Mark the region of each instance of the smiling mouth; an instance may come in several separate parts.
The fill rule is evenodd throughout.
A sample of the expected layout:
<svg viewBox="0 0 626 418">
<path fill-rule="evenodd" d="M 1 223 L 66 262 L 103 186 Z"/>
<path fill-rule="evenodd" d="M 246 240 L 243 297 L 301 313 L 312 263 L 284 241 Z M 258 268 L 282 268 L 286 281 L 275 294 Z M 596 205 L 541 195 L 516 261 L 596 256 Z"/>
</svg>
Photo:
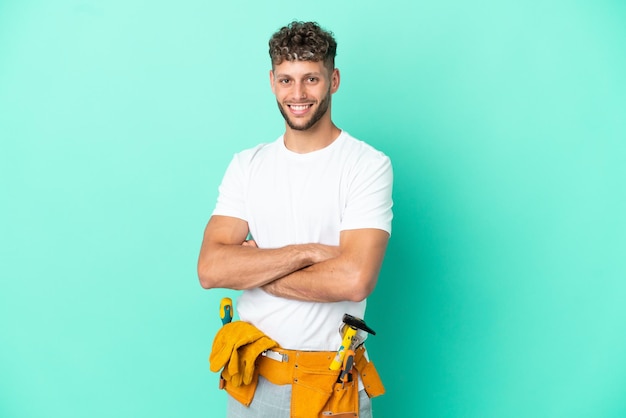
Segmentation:
<svg viewBox="0 0 626 418">
<path fill-rule="evenodd" d="M 313 105 L 311 104 L 289 104 L 287 105 L 292 111 L 297 112 L 302 112 L 307 110 Z"/>
</svg>

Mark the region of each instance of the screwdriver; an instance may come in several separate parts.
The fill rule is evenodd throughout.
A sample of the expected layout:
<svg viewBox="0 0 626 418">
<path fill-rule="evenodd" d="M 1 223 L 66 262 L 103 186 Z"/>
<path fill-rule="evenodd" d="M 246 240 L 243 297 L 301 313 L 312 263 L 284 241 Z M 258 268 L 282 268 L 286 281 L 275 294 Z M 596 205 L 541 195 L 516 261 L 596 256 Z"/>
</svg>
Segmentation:
<svg viewBox="0 0 626 418">
<path fill-rule="evenodd" d="M 233 307 L 232 300 L 227 297 L 221 299 L 220 306 L 219 314 L 223 325 L 224 326 L 232 321 L 233 313 Z M 220 373 L 219 389 L 225 389 L 226 382 Z"/>
<path fill-rule="evenodd" d="M 345 354 L 342 371 L 337 379 L 342 383 L 342 388 L 345 383 L 353 381 L 352 374 L 352 370 L 354 363 L 355 352 L 351 349 L 348 349 Z"/>
<path fill-rule="evenodd" d="M 227 297 L 221 299 L 220 306 L 220 316 L 223 326 L 231 322 L 233 317 L 233 304 L 231 299 Z"/>
</svg>

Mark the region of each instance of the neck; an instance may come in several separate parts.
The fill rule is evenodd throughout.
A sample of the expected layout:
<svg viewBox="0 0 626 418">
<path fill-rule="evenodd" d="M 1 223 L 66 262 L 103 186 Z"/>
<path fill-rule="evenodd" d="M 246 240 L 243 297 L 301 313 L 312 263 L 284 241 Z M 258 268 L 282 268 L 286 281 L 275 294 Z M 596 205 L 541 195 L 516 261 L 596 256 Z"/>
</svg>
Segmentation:
<svg viewBox="0 0 626 418">
<path fill-rule="evenodd" d="M 284 143 L 287 149 L 294 152 L 302 154 L 319 150 L 324 148 L 331 144 L 339 135 L 342 131 L 329 119 L 323 119 L 307 130 L 295 130 L 291 128 L 286 124 L 286 130 L 284 136 Z"/>
</svg>

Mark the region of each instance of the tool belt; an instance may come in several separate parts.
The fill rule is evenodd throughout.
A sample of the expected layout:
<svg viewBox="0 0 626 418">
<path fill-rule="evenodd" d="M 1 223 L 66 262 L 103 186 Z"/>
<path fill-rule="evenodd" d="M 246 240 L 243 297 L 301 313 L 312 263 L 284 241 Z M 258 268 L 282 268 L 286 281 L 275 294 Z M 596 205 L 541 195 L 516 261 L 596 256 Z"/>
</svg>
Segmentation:
<svg viewBox="0 0 626 418">
<path fill-rule="evenodd" d="M 359 410 L 358 376 L 347 382 L 338 382 L 338 377 L 341 371 L 333 371 L 328 368 L 336 352 L 319 352 L 288 350 L 276 348 L 266 351 L 256 359 L 254 373 L 251 384 L 236 386 L 223 379 L 222 387 L 234 398 L 246 406 L 251 404 L 260 375 L 275 385 L 292 384 L 291 418 L 358 417 Z M 355 361 L 354 368 L 362 380 L 365 390 L 370 398 L 382 395 L 385 391 L 379 376 L 372 362 L 367 359 L 364 345 L 355 350 Z"/>
</svg>

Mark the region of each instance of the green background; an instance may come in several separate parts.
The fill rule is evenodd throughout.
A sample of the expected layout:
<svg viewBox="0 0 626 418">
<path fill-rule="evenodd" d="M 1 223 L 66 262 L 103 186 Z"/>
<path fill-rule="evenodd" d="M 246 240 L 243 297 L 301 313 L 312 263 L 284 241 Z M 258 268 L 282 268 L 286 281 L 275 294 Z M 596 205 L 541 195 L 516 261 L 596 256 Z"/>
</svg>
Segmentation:
<svg viewBox="0 0 626 418">
<path fill-rule="evenodd" d="M 207 364 L 212 338 L 220 324 L 217 312 L 219 298 L 236 292 L 200 289 L 194 269 L 203 229 L 213 208 L 221 176 L 234 152 L 276 138 L 284 128 L 268 83 L 267 40 L 273 31 L 293 19 L 316 20 L 336 34 L 342 86 L 334 98 L 334 120 L 343 128 L 391 156 L 396 174 L 394 230 L 378 287 L 369 300 L 367 321 L 379 333 L 367 343 L 387 387 L 387 394 L 373 401 L 376 417 L 625 417 L 626 413 L 626 5 L 622 0 L 576 1 L 388 1 L 242 2 L 115 0 L 0 0 L 0 417 L 219 417 L 225 414 L 225 398 Z"/>
</svg>

